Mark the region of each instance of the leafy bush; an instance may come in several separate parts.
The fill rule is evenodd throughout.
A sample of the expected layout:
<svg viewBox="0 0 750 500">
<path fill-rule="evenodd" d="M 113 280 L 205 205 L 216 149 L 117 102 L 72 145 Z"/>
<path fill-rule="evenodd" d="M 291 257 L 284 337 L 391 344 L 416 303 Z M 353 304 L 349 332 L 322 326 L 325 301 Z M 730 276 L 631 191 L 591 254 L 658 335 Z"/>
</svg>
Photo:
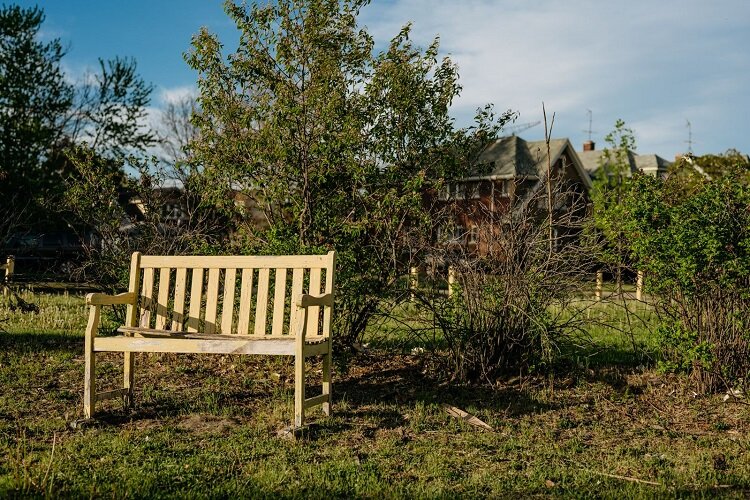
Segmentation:
<svg viewBox="0 0 750 500">
<path fill-rule="evenodd" d="M 645 290 L 651 294 L 664 325 L 659 331 L 665 368 L 689 370 L 700 391 L 712 391 L 747 382 L 750 377 L 750 345 L 748 336 L 750 297 L 750 193 L 739 172 L 728 172 L 720 178 L 710 178 L 686 166 L 664 179 L 636 175 L 624 198 L 622 213 L 622 227 L 634 264 L 646 273 Z"/>
</svg>

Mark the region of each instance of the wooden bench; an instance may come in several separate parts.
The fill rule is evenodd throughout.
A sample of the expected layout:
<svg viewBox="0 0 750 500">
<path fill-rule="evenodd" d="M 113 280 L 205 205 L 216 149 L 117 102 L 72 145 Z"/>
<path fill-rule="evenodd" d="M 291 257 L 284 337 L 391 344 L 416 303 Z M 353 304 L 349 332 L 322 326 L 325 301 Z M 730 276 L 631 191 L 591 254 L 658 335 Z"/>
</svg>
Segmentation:
<svg viewBox="0 0 750 500">
<path fill-rule="evenodd" d="M 305 409 L 320 405 L 326 415 L 330 415 L 331 393 L 331 319 L 333 304 L 335 251 L 326 255 L 276 256 L 146 256 L 137 252 L 132 255 L 128 292 L 117 295 L 88 294 L 86 299 L 90 312 L 85 338 L 84 414 L 87 419 L 94 415 L 96 402 L 121 396 L 127 408 L 133 401 L 134 371 L 134 352 L 291 355 L 295 357 L 294 427 L 303 427 Z M 96 393 L 95 376 L 95 355 L 99 352 L 124 352 L 124 388 Z M 97 337 L 102 305 L 127 305 L 125 325 L 118 329 L 119 336 Z M 305 399 L 305 357 L 323 355 L 322 394 Z"/>
</svg>

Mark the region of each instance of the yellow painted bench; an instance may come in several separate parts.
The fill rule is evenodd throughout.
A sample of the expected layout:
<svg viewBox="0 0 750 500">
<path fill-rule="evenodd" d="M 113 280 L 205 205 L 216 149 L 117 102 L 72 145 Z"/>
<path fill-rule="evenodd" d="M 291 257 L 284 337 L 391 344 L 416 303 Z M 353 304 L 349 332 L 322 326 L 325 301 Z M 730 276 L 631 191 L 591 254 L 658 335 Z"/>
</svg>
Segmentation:
<svg viewBox="0 0 750 500">
<path fill-rule="evenodd" d="M 134 371 L 134 352 L 291 355 L 295 360 L 294 427 L 303 427 L 305 410 L 321 404 L 325 415 L 330 415 L 331 395 L 331 321 L 335 275 L 335 251 L 324 255 L 277 256 L 148 256 L 135 252 L 131 260 L 129 291 L 118 295 L 88 294 L 86 298 L 90 311 L 85 337 L 84 413 L 86 418 L 93 417 L 97 401 L 122 397 L 127 408 L 133 401 Z M 124 378 L 122 389 L 96 392 L 95 357 L 98 352 L 124 352 Z M 117 336 L 97 336 L 101 311 L 103 305 L 127 305 L 126 319 Z M 305 398 L 305 358 L 317 355 L 323 356 L 322 394 L 309 398 Z"/>
</svg>

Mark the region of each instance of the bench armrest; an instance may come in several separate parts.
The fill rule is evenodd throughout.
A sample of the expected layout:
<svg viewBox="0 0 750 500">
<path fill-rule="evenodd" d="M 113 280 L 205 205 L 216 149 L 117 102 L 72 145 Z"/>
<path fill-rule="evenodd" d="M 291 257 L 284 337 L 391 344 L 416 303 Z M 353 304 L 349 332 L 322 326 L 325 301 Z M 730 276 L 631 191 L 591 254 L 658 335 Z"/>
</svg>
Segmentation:
<svg viewBox="0 0 750 500">
<path fill-rule="evenodd" d="M 297 301 L 297 305 L 300 307 L 323 306 L 329 306 L 329 307 L 333 305 L 333 295 L 329 293 L 329 294 L 320 295 L 302 294 Z"/>
<path fill-rule="evenodd" d="M 116 305 L 127 304 L 131 305 L 135 304 L 137 298 L 135 292 L 127 292 L 115 295 L 111 295 L 100 293 L 89 293 L 86 297 L 86 305 Z"/>
</svg>

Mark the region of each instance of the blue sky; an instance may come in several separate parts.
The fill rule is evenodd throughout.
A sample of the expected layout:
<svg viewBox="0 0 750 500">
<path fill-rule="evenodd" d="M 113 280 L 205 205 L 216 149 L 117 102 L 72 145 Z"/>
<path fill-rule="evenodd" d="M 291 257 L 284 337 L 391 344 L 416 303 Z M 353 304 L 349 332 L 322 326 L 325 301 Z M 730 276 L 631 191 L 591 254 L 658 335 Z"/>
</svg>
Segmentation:
<svg viewBox="0 0 750 500">
<path fill-rule="evenodd" d="M 424 46 L 440 34 L 442 50 L 458 63 L 464 90 L 452 109 L 459 125 L 467 125 L 477 107 L 492 101 L 499 111 L 510 108 L 521 112 L 518 124 L 541 120 L 541 102 L 557 113 L 553 136 L 570 138 L 577 150 L 587 137 L 589 108 L 593 114 L 593 138 L 599 147 L 619 117 L 635 130 L 639 153 L 657 153 L 668 159 L 688 149 L 686 119 L 691 121 L 695 154 L 722 152 L 731 147 L 750 153 L 748 126 L 750 98 L 750 2 L 746 0 L 666 0 L 659 2 L 640 0 L 603 2 L 595 0 L 373 0 L 359 18 L 381 44 L 386 42 L 408 21 L 414 22 L 414 39 Z M 217 33 L 228 48 L 236 47 L 237 33 L 218 0 L 134 0 L 124 1 L 80 0 L 20 1 L 21 6 L 40 5 L 47 14 L 43 36 L 61 38 L 69 47 L 64 69 L 75 79 L 97 64 L 97 57 L 131 56 L 137 59 L 141 75 L 155 86 L 154 103 L 156 113 L 164 101 L 195 89 L 196 75 L 184 63 L 183 54 L 189 47 L 191 37 L 202 25 Z M 541 125 L 518 134 L 533 141 L 544 136 Z"/>
</svg>

